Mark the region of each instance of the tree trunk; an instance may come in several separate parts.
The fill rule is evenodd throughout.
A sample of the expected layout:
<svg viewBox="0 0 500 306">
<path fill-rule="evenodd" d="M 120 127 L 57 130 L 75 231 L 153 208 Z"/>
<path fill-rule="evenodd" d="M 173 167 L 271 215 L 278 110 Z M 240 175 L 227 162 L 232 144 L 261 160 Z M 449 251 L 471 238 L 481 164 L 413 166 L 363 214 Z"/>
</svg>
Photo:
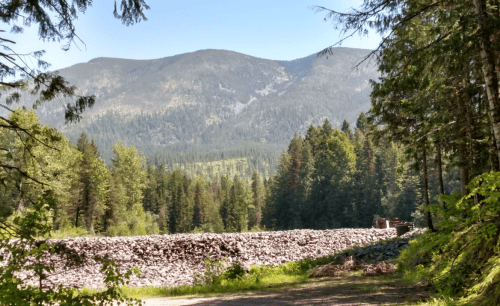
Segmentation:
<svg viewBox="0 0 500 306">
<path fill-rule="evenodd" d="M 92 235 L 96 234 L 94 232 L 93 224 L 94 218 L 94 205 L 93 205 L 90 203 L 89 202 L 87 208 L 86 206 L 85 215 L 85 222 L 88 233 L 92 234 Z"/>
<path fill-rule="evenodd" d="M 23 196 L 22 181 L 20 181 L 17 187 L 19 191 L 17 205 L 16 211 L 20 214 L 23 212 L 24 206 L 24 200 Z"/>
<path fill-rule="evenodd" d="M 444 189 L 443 175 L 442 166 L 441 144 L 441 140 L 437 140 L 436 143 L 436 162 L 438 170 L 439 189 L 441 195 L 445 194 Z M 448 209 L 446 204 L 444 203 L 443 202 L 443 206 L 446 211 Z"/>
<path fill-rule="evenodd" d="M 477 114 L 474 107 L 471 102 L 471 98 L 469 92 L 470 79 L 469 76 L 470 69 L 468 64 L 465 65 L 464 74 L 463 87 L 465 100 L 464 103 L 464 108 L 466 115 L 467 121 L 467 126 L 466 130 L 469 141 L 468 152 L 469 177 L 469 181 L 474 177 L 482 173 L 481 165 L 478 165 L 476 155 L 479 151 L 479 148 L 477 139 L 478 131 L 476 122 L 475 117 L 476 119 Z"/>
<path fill-rule="evenodd" d="M 467 193 L 468 195 L 467 187 L 469 180 L 469 175 L 468 171 L 467 162 L 466 145 L 462 142 L 461 141 L 458 145 L 458 154 L 459 160 L 460 174 L 461 192 L 464 197 Z"/>
<path fill-rule="evenodd" d="M 80 206 L 77 206 L 76 214 L 75 223 L 75 227 L 78 227 L 79 224 L 78 224 L 80 212 Z"/>
<path fill-rule="evenodd" d="M 489 127 L 488 131 L 490 140 L 489 143 L 489 156 L 491 168 L 491 171 L 497 172 L 500 171 L 500 163 L 497 155 L 495 154 L 496 142 L 491 131 L 491 125 L 488 125 Z"/>
<path fill-rule="evenodd" d="M 468 124 L 466 114 L 466 104 L 464 98 L 460 96 L 458 100 L 456 118 L 457 140 L 457 150 L 459 162 L 460 174 L 461 192 L 464 197 L 467 193 L 467 187 L 469 180 L 469 168 L 467 150 L 467 136 Z"/>
<path fill-rule="evenodd" d="M 422 155 L 423 161 L 423 170 L 424 188 L 424 192 L 426 207 L 429 207 L 430 203 L 428 188 L 428 180 L 427 161 L 426 150 L 424 146 Z M 434 227 L 433 226 L 431 213 L 428 210 L 426 213 L 427 220 L 427 224 L 430 231 L 435 231 Z"/>
<path fill-rule="evenodd" d="M 486 10 L 486 0 L 474 0 L 475 12 L 478 22 L 477 27 L 479 34 L 479 39 L 481 50 L 482 69 L 485 81 L 488 100 L 488 112 L 491 120 L 491 124 L 495 142 L 495 153 L 500 160 L 500 105 L 498 87 L 498 78 L 496 72 L 495 58 L 491 44 L 490 37 L 490 31 L 487 26 L 487 20 L 488 18 Z"/>
<path fill-rule="evenodd" d="M 444 186 L 443 177 L 442 164 L 441 145 L 441 141 L 439 140 L 437 140 L 435 144 L 436 148 L 436 162 L 438 170 L 438 174 L 439 186 L 440 194 L 444 194 Z"/>
<path fill-rule="evenodd" d="M 93 200 L 91 194 L 91 192 L 90 177 L 86 177 L 83 181 L 83 208 L 84 220 L 87 231 L 91 234 L 95 234 L 93 232 L 93 221 L 94 209 Z"/>
</svg>

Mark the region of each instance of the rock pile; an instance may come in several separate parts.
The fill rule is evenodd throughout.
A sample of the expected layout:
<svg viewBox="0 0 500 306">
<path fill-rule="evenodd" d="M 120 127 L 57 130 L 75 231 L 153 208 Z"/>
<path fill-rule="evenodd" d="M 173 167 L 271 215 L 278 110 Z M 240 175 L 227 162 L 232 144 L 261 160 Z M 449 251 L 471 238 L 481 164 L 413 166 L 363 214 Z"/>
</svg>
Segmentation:
<svg viewBox="0 0 500 306">
<path fill-rule="evenodd" d="M 348 256 L 354 256 L 358 260 L 364 262 L 369 262 L 389 260 L 397 257 L 400 251 L 408 247 L 410 238 L 401 238 L 401 239 L 389 241 L 384 241 L 379 243 L 375 245 L 371 245 L 367 247 L 363 248 L 358 248 L 353 251 L 347 253 Z"/>
<path fill-rule="evenodd" d="M 398 239 L 386 241 L 381 241 L 375 244 L 370 245 L 365 247 L 361 247 L 349 252 L 344 252 L 343 256 L 353 256 L 356 261 L 365 262 L 371 262 L 386 261 L 394 258 L 398 256 L 401 250 L 403 250 L 409 247 L 409 241 L 413 239 L 424 232 L 426 230 L 418 229 L 414 231 L 409 232 L 402 236 Z"/>
<path fill-rule="evenodd" d="M 407 233 L 402 236 L 392 240 L 384 240 L 377 243 L 339 252 L 334 255 L 331 262 L 325 265 L 313 268 L 310 277 L 341 277 L 348 271 L 362 269 L 365 275 L 376 275 L 395 271 L 396 265 L 386 262 L 398 256 L 401 251 L 409 247 L 409 241 L 415 238 L 419 235 L 425 232 L 425 229 L 418 229 Z"/>
<path fill-rule="evenodd" d="M 60 240 L 49 240 L 53 242 L 63 242 L 69 248 L 91 259 L 94 255 L 107 256 L 115 261 L 124 270 L 138 265 L 142 270 L 141 277 L 133 276 L 129 286 L 169 286 L 185 284 L 191 284 L 193 273 L 203 273 L 205 259 L 209 253 L 219 259 L 227 258 L 229 263 L 238 259 L 247 269 L 252 265 L 277 265 L 292 261 L 296 261 L 307 257 L 316 258 L 339 252 L 353 247 L 375 243 L 381 240 L 396 237 L 396 229 L 338 229 L 334 230 L 300 230 L 248 233 L 237 233 L 215 234 L 211 233 L 163 235 L 124 237 L 77 238 Z M 90 259 L 83 267 L 72 270 L 65 270 L 63 263 L 56 265 L 56 272 L 47 279 L 55 285 L 61 284 L 65 286 L 97 288 L 104 286 L 100 263 Z M 359 257 L 376 258 L 383 254 L 384 259 L 393 256 L 402 245 L 390 242 L 383 250 L 376 246 L 365 249 L 357 249 L 353 255 Z"/>
</svg>

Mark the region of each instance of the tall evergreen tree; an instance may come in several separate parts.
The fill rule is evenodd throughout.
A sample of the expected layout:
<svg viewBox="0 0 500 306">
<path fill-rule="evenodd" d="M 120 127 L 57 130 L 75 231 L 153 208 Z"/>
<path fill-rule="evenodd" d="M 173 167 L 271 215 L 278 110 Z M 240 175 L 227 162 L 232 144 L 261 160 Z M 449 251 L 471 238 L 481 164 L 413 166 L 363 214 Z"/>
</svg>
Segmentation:
<svg viewBox="0 0 500 306">
<path fill-rule="evenodd" d="M 308 141 L 304 141 L 302 146 L 301 161 L 301 168 L 299 174 L 299 183 L 296 194 L 297 196 L 296 201 L 301 203 L 301 209 L 300 213 L 301 223 L 302 228 L 306 227 L 310 228 L 313 218 L 313 208 L 314 206 L 310 199 L 311 199 L 311 190 L 313 181 L 315 177 L 316 171 L 314 167 L 315 163 L 315 160 L 313 156 L 311 146 Z"/>
<path fill-rule="evenodd" d="M 249 229 L 256 227 L 260 227 L 262 218 L 262 208 L 263 208 L 265 192 L 258 172 L 254 171 L 252 175 L 251 182 L 252 198 L 253 200 L 251 205 L 249 205 Z"/>
<path fill-rule="evenodd" d="M 270 227 L 272 223 L 276 229 L 286 229 L 291 223 L 292 217 L 291 219 L 289 208 L 289 182 L 288 178 L 290 166 L 290 157 L 284 150 L 280 157 L 278 169 L 274 179 L 270 185 L 271 195 L 272 198 L 269 199 L 268 206 L 266 210 L 269 214 L 266 218 L 266 227 Z"/>
<path fill-rule="evenodd" d="M 170 195 L 170 201 L 169 205 L 170 209 L 170 216 L 169 225 L 170 233 L 179 233 L 188 232 L 193 229 L 192 223 L 193 219 L 193 205 L 188 193 L 188 189 L 189 183 L 188 178 L 184 176 L 180 170 L 174 170 L 171 175 L 169 181 L 168 188 Z"/>
<path fill-rule="evenodd" d="M 118 202 L 113 204 L 114 208 L 113 210 L 112 223 L 108 230 L 109 235 L 143 235 L 148 233 L 153 234 L 160 232 L 158 227 L 151 213 L 145 213 L 143 206 L 143 191 L 146 186 L 147 173 L 143 168 L 145 165 L 145 160 L 143 156 L 139 154 L 133 146 L 127 148 L 121 142 L 113 145 L 113 151 L 116 155 L 112 160 L 113 165 L 112 172 L 112 178 L 115 182 L 116 193 L 115 197 Z"/>
<path fill-rule="evenodd" d="M 331 135 L 332 134 L 334 130 L 331 124 L 328 119 L 325 119 L 325 120 L 322 126 L 322 133 L 323 133 L 327 135 L 327 137 Z"/>
<path fill-rule="evenodd" d="M 200 181 L 201 180 L 196 180 L 194 188 L 193 197 L 194 212 L 193 213 L 193 228 L 201 227 L 205 222 L 205 212 L 207 203 L 206 202 L 206 192 L 205 188 Z"/>
<path fill-rule="evenodd" d="M 74 200 L 76 200 L 75 226 L 78 227 L 79 218 L 83 215 L 86 228 L 89 233 L 95 234 L 94 225 L 95 221 L 99 219 L 104 214 L 104 210 L 106 198 L 108 181 L 108 171 L 105 167 L 103 160 L 99 158 L 99 153 L 94 141 L 89 143 L 86 133 L 82 133 L 77 143 L 77 148 L 82 154 L 80 165 L 78 172 L 79 177 L 77 182 L 78 188 L 77 194 Z"/>
<path fill-rule="evenodd" d="M 235 176 L 232 183 L 227 204 L 226 231 L 233 232 L 240 232 L 248 228 L 248 207 L 251 202 L 251 194 L 249 189 L 246 183 L 242 180 Z"/>
<path fill-rule="evenodd" d="M 350 138 L 352 137 L 352 133 L 349 122 L 348 121 L 344 119 L 343 123 L 342 124 L 341 131 L 347 135 L 349 139 Z"/>
<path fill-rule="evenodd" d="M 290 143 L 288 151 L 288 155 L 290 156 L 290 163 L 287 176 L 287 195 L 286 200 L 288 207 L 289 223 L 285 225 L 286 229 L 302 228 L 302 219 L 300 215 L 302 211 L 302 202 L 301 202 L 298 194 L 298 190 L 300 182 L 300 174 L 302 166 L 302 150 L 303 142 L 302 138 L 295 134 Z"/>
<path fill-rule="evenodd" d="M 358 118 L 356 122 L 356 129 L 358 129 L 365 133 L 368 126 L 368 120 L 365 114 L 362 112 L 358 117 Z"/>
</svg>

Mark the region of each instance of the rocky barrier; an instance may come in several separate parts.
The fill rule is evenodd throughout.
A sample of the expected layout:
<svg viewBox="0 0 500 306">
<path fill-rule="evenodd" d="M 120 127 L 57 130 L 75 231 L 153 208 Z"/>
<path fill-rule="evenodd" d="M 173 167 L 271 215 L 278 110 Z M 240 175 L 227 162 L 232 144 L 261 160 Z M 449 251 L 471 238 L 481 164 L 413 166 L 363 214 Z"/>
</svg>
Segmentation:
<svg viewBox="0 0 500 306">
<path fill-rule="evenodd" d="M 129 286 L 170 286 L 193 283 L 193 273 L 203 273 L 205 259 L 209 253 L 219 259 L 227 258 L 229 263 L 238 259 L 247 269 L 252 265 L 278 265 L 291 261 L 296 261 L 307 257 L 316 258 L 336 253 L 357 246 L 372 244 L 382 240 L 396 237 L 396 229 L 347 229 L 325 230 L 299 230 L 264 232 L 212 234 L 212 233 L 117 237 L 78 238 L 49 241 L 54 243 L 61 242 L 78 253 L 83 254 L 88 258 L 95 256 L 107 256 L 115 261 L 123 270 L 138 266 L 143 270 L 140 278 L 134 275 L 131 279 Z M 96 288 L 104 286 L 100 263 L 90 258 L 84 266 L 72 270 L 65 268 L 63 263 L 56 264 L 56 271 L 47 280 L 54 285 L 63 284 L 63 286 Z M 377 250 L 375 257 L 385 256 L 382 248 L 374 248 L 373 251 Z M 358 249 L 356 253 L 364 253 L 363 249 Z M 397 244 L 397 248 L 402 248 L 403 244 Z M 367 250 L 366 256 L 371 256 Z M 28 275 L 24 275 L 28 281 Z"/>
</svg>

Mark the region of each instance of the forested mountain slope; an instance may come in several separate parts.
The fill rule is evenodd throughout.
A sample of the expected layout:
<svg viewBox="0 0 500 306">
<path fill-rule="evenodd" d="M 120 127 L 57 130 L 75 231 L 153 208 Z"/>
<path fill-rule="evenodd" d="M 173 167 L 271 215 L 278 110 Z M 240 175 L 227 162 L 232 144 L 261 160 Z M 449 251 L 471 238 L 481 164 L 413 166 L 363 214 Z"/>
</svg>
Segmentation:
<svg viewBox="0 0 500 306">
<path fill-rule="evenodd" d="M 133 145 L 149 157 L 180 152 L 207 152 L 233 150 L 243 150 L 258 147 L 265 152 L 282 150 L 295 132 L 305 133 L 310 124 L 319 125 L 328 117 L 333 126 L 339 126 L 343 119 L 354 122 L 360 112 L 369 110 L 370 79 L 376 79 L 378 74 L 376 67 L 373 63 L 364 63 L 357 69 L 352 69 L 370 50 L 335 48 L 333 55 L 319 57 L 315 54 L 291 61 L 281 61 L 262 59 L 226 50 L 205 50 L 152 60 L 134 60 L 111 58 L 98 58 L 60 70 L 60 74 L 77 87 L 80 95 L 96 95 L 97 99 L 94 107 L 85 112 L 83 121 L 78 124 L 63 126 L 63 106 L 57 102 L 45 104 L 36 111 L 42 122 L 57 128 L 75 142 L 83 130 L 96 141 L 103 157 L 108 161 L 111 155 L 111 145 L 120 139 L 127 145 Z M 25 100 L 21 102 L 29 106 L 32 101 Z"/>
</svg>

